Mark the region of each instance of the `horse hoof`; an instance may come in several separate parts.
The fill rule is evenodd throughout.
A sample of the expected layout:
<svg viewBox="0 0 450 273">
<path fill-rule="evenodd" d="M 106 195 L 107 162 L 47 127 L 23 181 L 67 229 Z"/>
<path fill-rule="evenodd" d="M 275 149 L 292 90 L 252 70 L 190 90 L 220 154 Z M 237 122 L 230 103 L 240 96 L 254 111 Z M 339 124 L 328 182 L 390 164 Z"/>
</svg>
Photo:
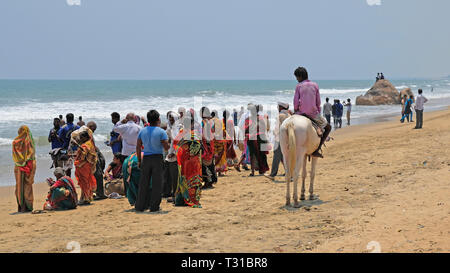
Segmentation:
<svg viewBox="0 0 450 273">
<path fill-rule="evenodd" d="M 297 202 L 294 203 L 294 208 L 299 208 L 302 206 Z"/>
<path fill-rule="evenodd" d="M 286 200 L 286 206 L 290 206 L 291 202 L 290 204 L 290 200 Z"/>
<path fill-rule="evenodd" d="M 303 194 L 300 198 L 301 201 L 304 201 L 305 200 L 305 196 Z"/>
<path fill-rule="evenodd" d="M 309 200 L 316 200 L 320 197 L 317 195 L 316 195 L 313 194 L 309 196 Z"/>
</svg>

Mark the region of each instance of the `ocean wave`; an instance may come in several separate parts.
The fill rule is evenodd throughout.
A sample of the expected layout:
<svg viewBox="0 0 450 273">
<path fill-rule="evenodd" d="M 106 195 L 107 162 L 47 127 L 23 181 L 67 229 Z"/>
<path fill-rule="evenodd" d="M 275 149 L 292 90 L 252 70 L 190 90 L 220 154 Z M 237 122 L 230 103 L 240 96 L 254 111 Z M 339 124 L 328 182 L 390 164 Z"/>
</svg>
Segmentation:
<svg viewBox="0 0 450 273">
<path fill-rule="evenodd" d="M 340 94 L 359 93 L 369 91 L 370 87 L 367 88 L 361 89 L 362 88 L 354 89 L 324 89 L 320 89 L 320 93 L 325 95 L 332 94 Z M 274 92 L 278 94 L 288 95 L 291 94 L 292 96 L 295 92 L 295 90 L 278 90 Z"/>
<path fill-rule="evenodd" d="M 201 91 L 198 91 L 197 94 L 199 94 L 203 96 L 208 95 L 217 95 L 221 96 L 225 94 L 224 93 L 223 91 L 211 90 L 205 90 Z"/>
<path fill-rule="evenodd" d="M 0 138 L 0 146 L 8 146 L 12 145 L 13 139 L 5 138 Z"/>
<path fill-rule="evenodd" d="M 363 93 L 367 92 L 370 88 L 369 86 L 368 88 L 362 89 L 320 89 L 320 94 L 342 94 L 355 93 L 359 93 L 363 92 Z"/>
</svg>

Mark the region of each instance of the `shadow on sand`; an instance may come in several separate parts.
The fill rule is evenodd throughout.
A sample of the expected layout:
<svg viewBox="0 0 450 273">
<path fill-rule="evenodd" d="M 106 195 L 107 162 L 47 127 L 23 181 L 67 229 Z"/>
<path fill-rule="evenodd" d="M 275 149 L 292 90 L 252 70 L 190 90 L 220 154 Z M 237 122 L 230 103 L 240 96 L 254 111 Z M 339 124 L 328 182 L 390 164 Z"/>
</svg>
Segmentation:
<svg viewBox="0 0 450 273">
<path fill-rule="evenodd" d="M 125 210 L 124 211 L 124 212 L 140 214 L 155 215 L 163 214 L 167 214 L 170 212 L 168 211 L 162 211 L 162 210 L 155 212 L 151 212 L 148 210 L 147 210 L 143 212 L 139 212 L 137 211 L 133 208 Z"/>
<path fill-rule="evenodd" d="M 301 209 L 310 210 L 312 206 L 319 206 L 326 203 L 329 203 L 329 201 L 322 201 L 320 198 L 313 200 L 308 200 L 300 201 L 298 207 L 294 207 L 293 202 L 294 201 L 290 201 L 292 202 L 290 206 L 289 206 L 283 205 L 285 206 L 280 207 L 280 209 L 285 209 L 289 211 L 297 211 Z"/>
</svg>

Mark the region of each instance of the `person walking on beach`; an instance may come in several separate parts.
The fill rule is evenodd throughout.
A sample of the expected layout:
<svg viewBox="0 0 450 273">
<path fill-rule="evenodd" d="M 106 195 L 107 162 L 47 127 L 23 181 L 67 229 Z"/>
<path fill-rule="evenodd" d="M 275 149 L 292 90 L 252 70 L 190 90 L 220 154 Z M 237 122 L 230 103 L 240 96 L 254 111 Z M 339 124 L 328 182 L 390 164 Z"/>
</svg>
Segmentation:
<svg viewBox="0 0 450 273">
<path fill-rule="evenodd" d="M 405 110 L 405 104 L 407 100 L 407 95 L 404 95 L 401 100 L 402 111 L 401 112 L 401 117 L 403 117 Z"/>
<path fill-rule="evenodd" d="M 329 98 L 327 96 L 326 101 L 326 102 L 323 106 L 323 113 L 329 125 L 330 123 L 331 125 L 331 120 L 332 106 L 329 102 Z"/>
<path fill-rule="evenodd" d="M 278 108 L 279 114 L 278 118 L 276 122 L 274 133 L 275 142 L 273 158 L 271 171 L 269 175 L 265 175 L 268 179 L 274 180 L 278 172 L 279 164 L 284 162 L 283 161 L 283 157 L 279 140 L 280 129 L 281 125 L 290 115 L 289 110 L 288 112 L 289 107 L 289 103 L 278 102 Z M 330 106 L 331 108 L 331 103 Z"/>
<path fill-rule="evenodd" d="M 423 93 L 422 89 L 419 89 L 418 91 L 418 95 L 416 99 L 415 107 L 416 115 L 416 127 L 413 129 L 422 129 L 423 123 L 423 115 L 424 105 L 427 101 L 428 103 L 428 99 L 421 94 Z"/>
<path fill-rule="evenodd" d="M 36 169 L 35 150 L 35 144 L 30 129 L 24 125 L 18 129 L 18 135 L 14 140 L 12 144 L 12 155 L 14 163 L 15 163 L 14 172 L 16 183 L 15 193 L 18 206 L 18 212 L 31 212 L 33 209 L 33 186 Z"/>
<path fill-rule="evenodd" d="M 413 96 L 411 95 L 409 99 L 406 100 L 405 105 L 404 113 L 400 121 L 401 121 L 402 124 L 406 118 L 408 122 L 412 122 L 412 116 L 410 121 L 410 116 L 412 111 L 411 108 L 413 101 Z"/>
<path fill-rule="evenodd" d="M 295 93 L 294 98 L 294 108 L 295 114 L 303 115 L 309 118 L 315 122 L 323 131 L 320 144 L 316 151 L 311 156 L 323 158 L 323 156 L 320 152 L 322 146 L 331 130 L 331 126 L 327 122 L 325 118 L 321 114 L 321 105 L 319 88 L 317 83 L 313 82 L 308 79 L 308 72 L 304 67 L 300 67 L 295 70 L 294 74 L 298 82 Z"/>
<path fill-rule="evenodd" d="M 347 103 L 344 102 L 344 107 L 345 105 L 347 109 L 346 110 L 347 125 L 350 126 L 350 120 L 351 112 L 352 108 L 351 99 L 348 98 L 347 101 Z"/>
<path fill-rule="evenodd" d="M 69 148 L 72 133 L 80 128 L 79 126 L 73 124 L 74 120 L 74 116 L 71 112 L 66 115 L 66 123 L 58 132 L 58 134 L 59 138 L 63 141 L 63 145 L 62 149 L 65 151 L 63 152 L 66 156 L 61 160 L 62 162 L 62 166 L 65 171 L 67 176 L 71 177 L 71 171 L 73 167 L 73 153 L 76 151 L 77 147 L 73 147 Z"/>
<path fill-rule="evenodd" d="M 139 132 L 136 148 L 136 153 L 141 171 L 138 194 L 135 207 L 136 210 L 141 212 L 149 208 L 151 212 L 156 212 L 160 210 L 160 205 L 162 196 L 163 178 L 163 156 L 164 150 L 169 150 L 169 146 L 167 133 L 159 127 L 161 122 L 159 113 L 155 110 L 150 110 L 147 114 L 147 119 L 150 125 Z"/>
</svg>

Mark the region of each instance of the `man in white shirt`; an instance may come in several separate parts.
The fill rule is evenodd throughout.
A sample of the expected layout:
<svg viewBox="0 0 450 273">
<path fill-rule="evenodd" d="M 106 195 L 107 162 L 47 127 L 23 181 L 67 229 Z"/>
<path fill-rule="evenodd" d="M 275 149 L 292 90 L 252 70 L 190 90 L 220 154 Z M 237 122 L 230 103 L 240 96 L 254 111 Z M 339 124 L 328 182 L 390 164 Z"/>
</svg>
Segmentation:
<svg viewBox="0 0 450 273">
<path fill-rule="evenodd" d="M 331 125 L 331 118 L 332 106 L 329 102 L 329 98 L 327 96 L 326 101 L 326 102 L 323 106 L 323 113 L 329 125 L 330 123 Z"/>
<path fill-rule="evenodd" d="M 135 123 L 135 117 L 134 113 L 129 113 L 124 120 L 117 123 L 114 127 L 114 132 L 119 133 L 122 138 L 122 156 L 127 157 L 136 152 L 136 146 L 139 133 L 142 127 Z"/>
<path fill-rule="evenodd" d="M 429 100 L 423 96 L 422 93 L 423 93 L 422 89 L 419 89 L 418 92 L 419 95 L 417 96 L 415 104 L 416 118 L 416 127 L 413 129 L 422 129 L 423 123 L 423 109 L 424 104 Z"/>
</svg>

